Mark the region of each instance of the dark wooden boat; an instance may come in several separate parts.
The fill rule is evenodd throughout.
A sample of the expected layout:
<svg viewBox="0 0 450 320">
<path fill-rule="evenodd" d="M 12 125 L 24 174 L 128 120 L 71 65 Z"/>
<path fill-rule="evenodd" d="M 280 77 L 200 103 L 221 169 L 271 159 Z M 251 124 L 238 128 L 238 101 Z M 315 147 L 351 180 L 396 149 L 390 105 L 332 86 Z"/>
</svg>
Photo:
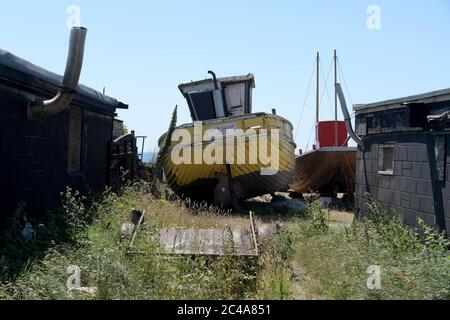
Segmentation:
<svg viewBox="0 0 450 320">
<path fill-rule="evenodd" d="M 318 192 L 323 195 L 329 195 L 334 197 L 339 193 L 344 193 L 351 194 L 354 192 L 356 165 L 356 148 L 344 147 L 327 147 L 305 153 L 295 158 L 296 165 L 295 178 L 291 185 L 291 189 L 298 193 Z"/>
<path fill-rule="evenodd" d="M 319 70 L 320 62 L 319 54 L 317 54 L 317 94 L 316 127 L 316 142 L 313 147 L 313 151 L 303 153 L 296 157 L 296 161 L 295 177 L 290 186 L 292 191 L 299 194 L 312 192 L 316 192 L 324 196 L 329 196 L 335 198 L 340 192 L 351 196 L 354 192 L 356 169 L 356 156 L 357 148 L 348 147 L 348 143 L 349 139 L 345 121 L 338 121 L 337 112 L 337 96 L 335 100 L 335 119 L 332 121 L 319 121 Z M 337 82 L 337 57 L 335 52 L 334 60 L 335 68 L 335 82 Z"/>
</svg>

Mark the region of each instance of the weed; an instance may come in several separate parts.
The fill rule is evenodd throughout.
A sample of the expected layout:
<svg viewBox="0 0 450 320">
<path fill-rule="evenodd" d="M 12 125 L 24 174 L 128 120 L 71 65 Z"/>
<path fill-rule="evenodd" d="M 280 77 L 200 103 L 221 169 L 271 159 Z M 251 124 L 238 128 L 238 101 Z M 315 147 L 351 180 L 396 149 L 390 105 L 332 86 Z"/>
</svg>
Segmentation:
<svg viewBox="0 0 450 320">
<path fill-rule="evenodd" d="M 397 216 L 389 216 L 380 205 L 374 202 L 369 202 L 369 213 L 361 220 L 355 221 L 350 229 L 331 229 L 326 233 L 314 237 L 308 236 L 310 231 L 310 222 L 301 222 L 296 225 L 295 232 L 297 239 L 295 259 L 315 280 L 308 290 L 313 294 L 330 299 L 450 299 L 450 274 L 449 243 L 445 236 L 437 233 L 434 229 L 426 226 L 423 221 L 419 221 L 420 231 L 416 233 L 404 224 L 403 218 Z M 381 267 L 381 288 L 377 290 L 369 290 L 366 284 L 368 277 L 367 268 L 374 265 Z"/>
<path fill-rule="evenodd" d="M 322 208 L 321 204 L 318 198 L 313 198 L 309 203 L 306 210 L 306 217 L 309 221 L 309 228 L 308 232 L 312 235 L 316 235 L 325 234 L 329 229 L 329 210 Z"/>
<path fill-rule="evenodd" d="M 225 255 L 220 257 L 204 257 L 166 256 L 160 254 L 154 230 L 160 227 L 192 227 L 199 228 L 248 226 L 248 217 L 231 217 L 226 213 L 205 205 L 188 205 L 183 201 L 169 202 L 155 199 L 149 192 L 150 186 L 144 182 L 126 184 L 117 194 L 109 190 L 95 197 L 95 202 L 91 203 L 79 194 L 68 189 L 61 207 L 46 218 L 45 228 L 38 232 L 38 238 L 52 239 L 53 243 L 39 249 L 40 255 L 32 254 L 32 248 L 21 255 L 21 259 L 30 262 L 21 264 L 25 266 L 14 271 L 14 277 L 0 278 L 0 299 L 72 299 L 67 293 L 67 267 L 74 265 L 81 267 L 81 286 L 97 288 L 95 295 L 78 295 L 76 299 L 227 299 L 279 298 L 288 296 L 289 276 L 285 268 L 288 256 L 282 246 L 275 250 L 262 250 L 262 258 L 239 258 L 232 255 L 231 245 L 225 247 Z M 131 208 L 146 210 L 146 220 L 136 241 L 137 248 L 145 254 L 130 256 L 126 254 L 129 241 L 120 241 L 119 229 L 122 223 L 128 221 Z M 15 217 L 16 228 L 10 228 L 9 252 L 2 252 L 2 258 L 8 260 L 5 265 L 11 275 L 11 267 L 19 264 L 17 250 L 26 247 L 20 237 L 22 208 Z M 29 246 L 38 243 L 36 238 Z M 290 242 L 281 239 L 279 243 Z"/>
</svg>

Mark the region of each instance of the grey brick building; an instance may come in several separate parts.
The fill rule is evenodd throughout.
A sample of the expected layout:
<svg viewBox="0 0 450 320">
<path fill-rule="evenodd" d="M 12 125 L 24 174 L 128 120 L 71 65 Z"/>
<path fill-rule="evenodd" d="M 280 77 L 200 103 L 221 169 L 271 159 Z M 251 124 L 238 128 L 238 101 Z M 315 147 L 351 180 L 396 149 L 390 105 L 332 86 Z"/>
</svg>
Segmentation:
<svg viewBox="0 0 450 320">
<path fill-rule="evenodd" d="M 387 212 L 401 214 L 409 226 L 417 226 L 417 219 L 421 218 L 429 225 L 450 233 L 450 143 L 448 142 L 450 118 L 450 89 L 364 105 L 355 105 L 356 121 L 356 134 L 363 140 L 363 145 L 358 147 L 357 162 L 355 207 L 362 216 L 367 212 L 367 199 L 371 197 L 381 203 Z"/>
</svg>

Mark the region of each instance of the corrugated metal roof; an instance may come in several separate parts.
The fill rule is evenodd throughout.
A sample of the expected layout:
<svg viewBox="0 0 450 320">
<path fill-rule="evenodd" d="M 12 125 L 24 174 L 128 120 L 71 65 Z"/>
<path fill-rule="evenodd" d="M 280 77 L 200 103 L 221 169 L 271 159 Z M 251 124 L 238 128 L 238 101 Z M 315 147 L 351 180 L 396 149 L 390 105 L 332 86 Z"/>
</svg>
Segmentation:
<svg viewBox="0 0 450 320">
<path fill-rule="evenodd" d="M 359 113 L 372 112 L 377 110 L 386 109 L 392 109 L 400 107 L 403 105 L 414 103 L 434 103 L 439 102 L 450 101 L 450 88 L 416 95 L 399 98 L 382 101 L 368 104 L 356 104 L 352 107 L 357 114 Z"/>
</svg>

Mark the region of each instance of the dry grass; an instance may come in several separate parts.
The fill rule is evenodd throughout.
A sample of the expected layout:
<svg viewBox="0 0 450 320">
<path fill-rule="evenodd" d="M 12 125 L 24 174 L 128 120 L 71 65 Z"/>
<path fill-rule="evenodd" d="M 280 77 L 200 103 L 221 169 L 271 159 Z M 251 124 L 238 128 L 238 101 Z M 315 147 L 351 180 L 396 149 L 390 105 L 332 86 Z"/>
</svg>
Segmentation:
<svg viewBox="0 0 450 320">
<path fill-rule="evenodd" d="M 292 283 L 298 298 L 315 299 L 401 299 L 448 299 L 450 295 L 450 258 L 448 249 L 449 243 L 444 236 L 438 234 L 429 227 L 421 226 L 421 232 L 425 235 L 422 239 L 408 228 L 399 217 L 390 217 L 375 207 L 371 216 L 350 223 L 353 219 L 349 214 L 333 212 L 329 230 L 317 233 L 311 232 L 310 221 L 306 220 L 289 223 L 289 225 L 295 237 L 293 265 L 298 268 L 300 275 L 299 283 Z M 381 266 L 381 289 L 371 290 L 367 288 L 368 268 L 374 265 Z"/>
<path fill-rule="evenodd" d="M 141 211 L 145 210 L 146 214 L 146 221 L 151 221 L 155 227 L 177 227 L 203 229 L 208 228 L 214 228 L 237 227 L 248 226 L 249 220 L 249 216 L 240 214 L 233 213 L 216 208 L 205 203 L 201 204 L 192 203 L 188 200 L 184 201 L 183 200 L 169 201 L 154 198 L 151 194 L 143 192 L 139 192 L 136 199 L 133 193 L 127 195 L 127 203 L 122 207 L 120 219 L 124 222 L 129 221 L 130 207 Z"/>
<path fill-rule="evenodd" d="M 333 222 L 341 222 L 350 225 L 353 223 L 354 219 L 354 214 L 347 212 L 346 212 L 331 210 L 330 213 L 330 221 Z"/>
<path fill-rule="evenodd" d="M 176 227 L 204 229 L 205 228 L 219 228 L 248 226 L 249 220 L 249 216 L 231 214 L 206 205 L 200 206 L 201 205 L 186 206 L 186 203 L 181 201 L 170 202 L 163 200 L 150 200 L 149 202 L 143 205 L 143 207 L 146 211 L 149 219 L 154 219 L 158 227 Z"/>
<path fill-rule="evenodd" d="M 273 234 L 261 241 L 261 256 L 257 260 L 246 261 L 230 255 L 216 258 L 196 257 L 160 257 L 156 242 L 152 240 L 151 231 L 163 227 L 194 228 L 200 229 L 249 227 L 249 216 L 226 213 L 206 205 L 196 205 L 180 201 L 158 200 L 148 194 L 149 186 L 137 184 L 126 188 L 119 194 L 106 192 L 91 206 L 85 206 L 80 197 L 67 194 L 64 210 L 53 217 L 67 221 L 65 237 L 61 239 L 58 232 L 49 232 L 58 220 L 49 220 L 45 228 L 40 229 L 36 240 L 54 243 L 39 255 L 28 261 L 24 268 L 12 268 L 20 250 L 24 253 L 37 251 L 31 242 L 27 244 L 10 238 L 9 249 L 0 251 L 0 269 L 21 271 L 13 277 L 0 277 L 0 299 L 69 299 L 66 292 L 67 266 L 74 265 L 82 267 L 82 286 L 98 288 L 97 294 L 85 299 L 327 299 L 449 299 L 450 261 L 447 248 L 449 242 L 425 228 L 425 240 L 421 241 L 404 226 L 402 221 L 379 219 L 380 213 L 374 214 L 375 220 L 354 221 L 351 214 L 333 211 L 329 215 L 316 203 L 311 203 L 305 212 L 292 211 L 282 207 L 274 211 L 262 211 L 268 207 L 255 206 L 255 211 L 262 210 L 258 226 L 271 227 L 278 222 Z M 119 232 L 122 223 L 130 221 L 130 209 L 146 210 L 146 223 L 138 235 L 137 243 L 146 249 L 145 255 L 130 256 L 126 254 L 130 239 L 121 240 Z M 383 266 L 383 289 L 375 292 L 366 289 L 367 267 L 375 264 Z M 12 230 L 11 237 L 20 234 L 22 218 L 17 215 L 17 230 Z M 92 218 L 85 221 L 80 219 L 85 216 Z"/>
<path fill-rule="evenodd" d="M 289 235 L 281 231 L 261 249 L 262 254 L 258 260 L 250 260 L 228 255 L 221 257 L 208 257 L 160 256 L 157 242 L 152 239 L 152 230 L 162 227 L 201 228 L 248 227 L 249 219 L 247 215 L 238 216 L 229 214 L 204 205 L 193 205 L 179 201 L 172 202 L 154 199 L 148 192 L 150 186 L 137 184 L 126 188 L 119 194 L 106 192 L 89 208 L 82 207 L 78 196 L 70 196 L 69 216 L 79 217 L 81 211 L 91 213 L 94 219 L 82 228 L 77 227 L 78 223 L 69 226 L 76 236 L 72 243 L 62 243 L 48 248 L 37 258 L 32 259 L 20 273 L 0 280 L 0 299 L 68 299 L 66 284 L 68 266 L 73 265 L 79 266 L 82 271 L 82 287 L 98 288 L 95 295 L 82 297 L 84 299 L 100 299 L 104 300 L 127 299 L 221 299 L 283 299 L 289 297 L 290 259 L 286 252 L 291 252 Z M 145 249 L 142 255 L 131 255 L 126 254 L 131 238 L 121 239 L 119 231 L 122 223 L 130 221 L 130 212 L 132 208 L 146 211 L 146 222 L 137 237 L 136 244 L 139 249 Z M 11 247 L 4 257 L 0 254 L 0 271 L 2 261 L 13 264 L 16 250 L 15 243 L 11 242 Z M 43 234 L 39 237 L 47 236 L 53 242 L 52 235 Z"/>
</svg>

